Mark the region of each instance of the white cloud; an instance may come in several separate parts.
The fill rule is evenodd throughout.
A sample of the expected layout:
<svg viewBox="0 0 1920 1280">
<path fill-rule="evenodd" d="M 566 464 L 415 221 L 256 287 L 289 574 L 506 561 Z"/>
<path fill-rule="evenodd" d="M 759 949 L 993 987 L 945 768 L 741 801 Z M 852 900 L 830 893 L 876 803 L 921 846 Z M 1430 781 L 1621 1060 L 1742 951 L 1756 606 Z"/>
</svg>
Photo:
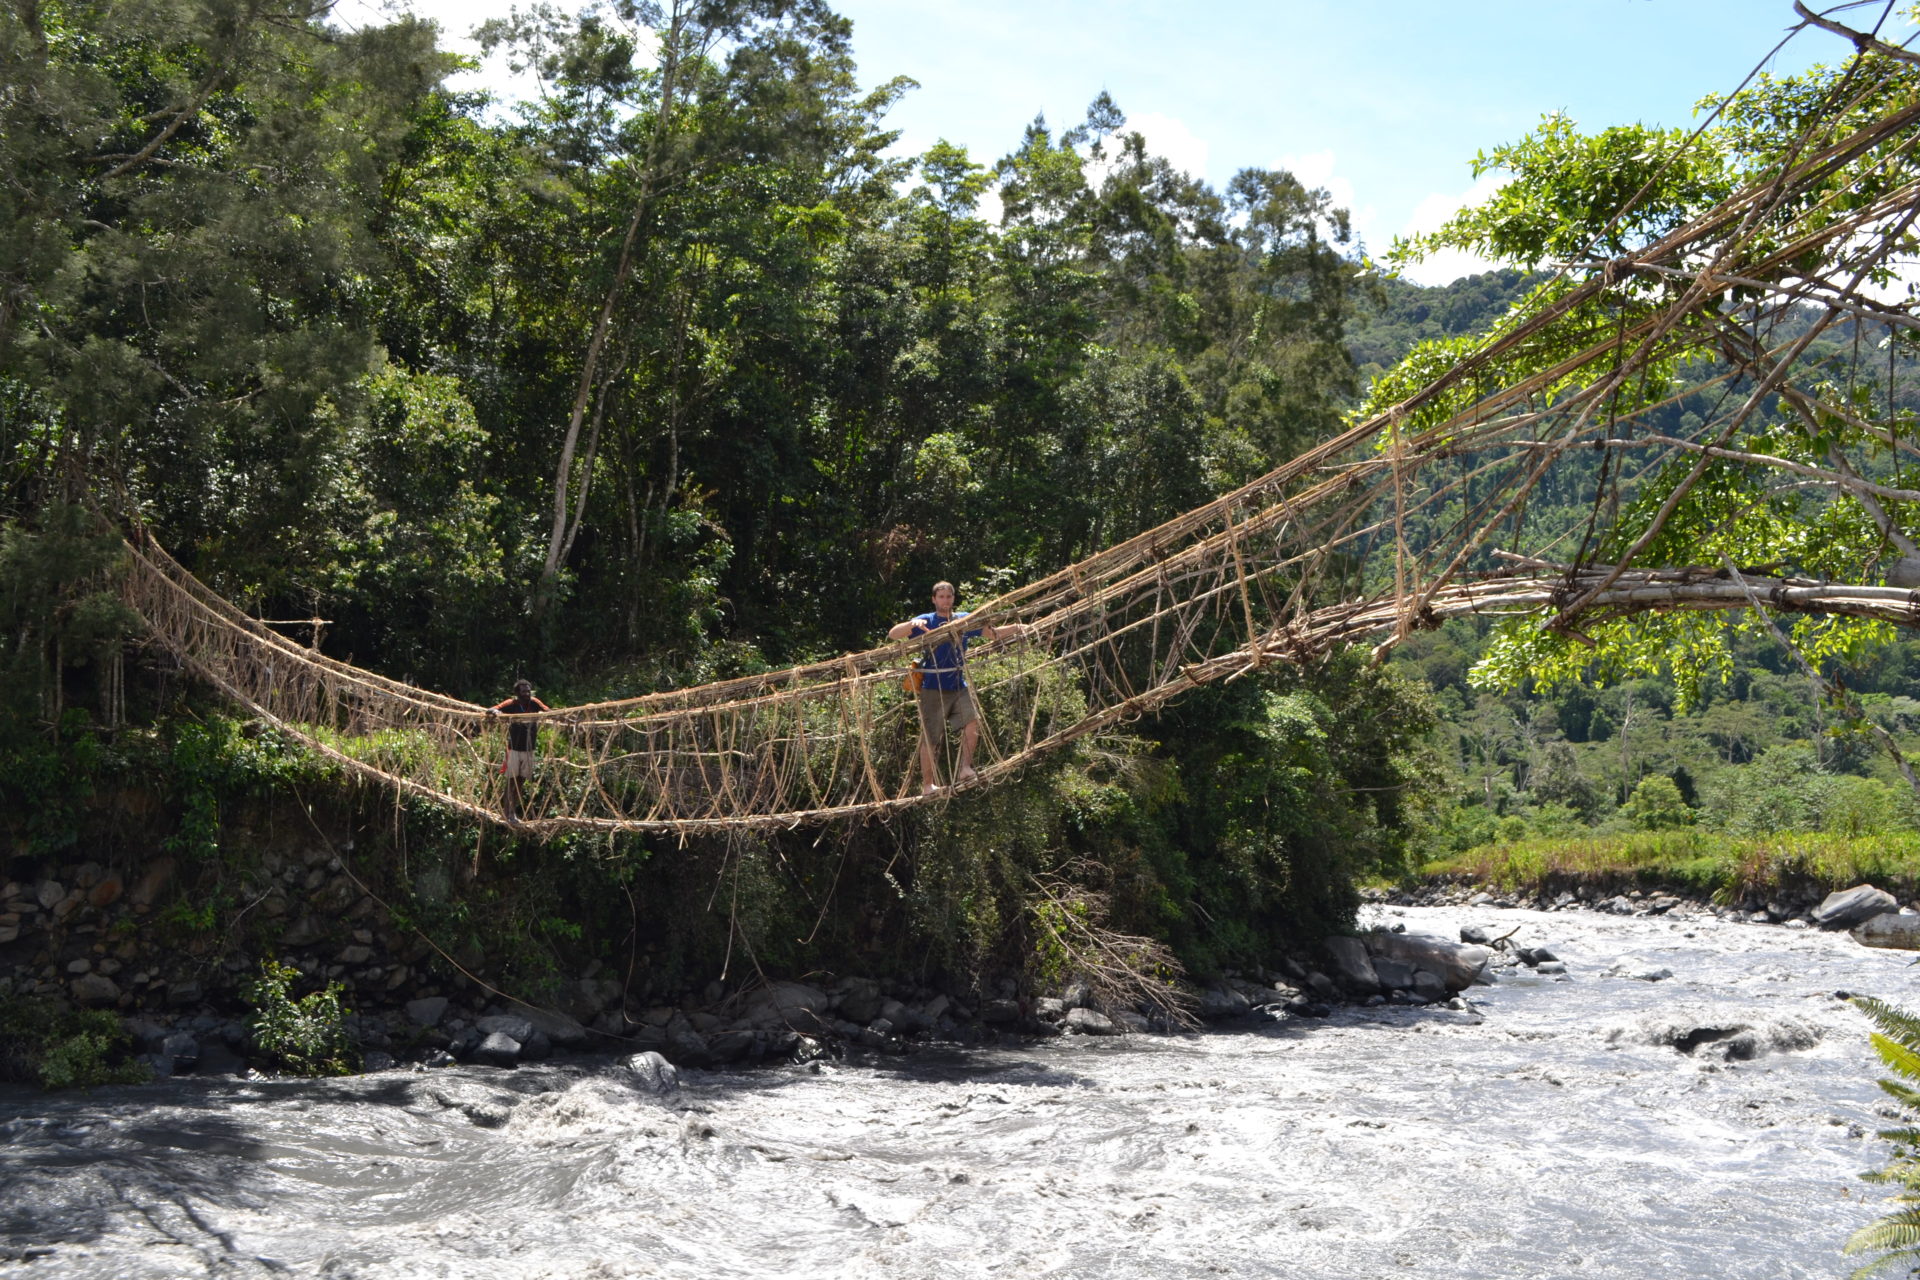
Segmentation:
<svg viewBox="0 0 1920 1280">
<path fill-rule="evenodd" d="M 524 0 L 421 0 L 338 0 L 327 16 L 330 22 L 349 29 L 383 25 L 406 13 L 438 23 L 441 48 L 480 60 L 480 67 L 448 78 L 449 87 L 461 91 L 486 90 L 503 106 L 538 98 L 543 90 L 538 78 L 529 72 L 513 73 L 503 51 L 486 57 L 470 33 L 487 20 L 509 18 L 517 7 L 525 11 L 533 6 Z M 658 39 L 654 31 L 633 28 L 640 64 L 649 66 L 658 52 Z M 559 0 L 557 8 L 570 13 L 586 8 L 590 0 Z"/>
<path fill-rule="evenodd" d="M 1375 205 L 1358 206 L 1354 184 L 1336 171 L 1336 155 L 1331 149 L 1298 155 L 1283 155 L 1273 166 L 1289 172 L 1306 187 L 1325 189 L 1335 207 L 1348 210 L 1352 229 L 1356 237 L 1373 253 L 1384 245 L 1376 245 L 1372 231 L 1379 217 Z"/>
<path fill-rule="evenodd" d="M 1149 112 L 1128 116 L 1125 131 L 1141 133 L 1146 143 L 1148 151 L 1169 161 L 1174 168 L 1203 179 L 1208 173 L 1209 149 L 1207 142 L 1194 133 L 1185 123 L 1174 117 Z"/>
<path fill-rule="evenodd" d="M 1477 180 L 1466 192 L 1459 194 L 1433 193 L 1421 200 L 1399 234 L 1406 236 L 1436 230 L 1463 208 L 1482 203 L 1509 180 L 1506 174 L 1488 173 Z M 1402 278 L 1421 285 L 1445 285 L 1465 276 L 1497 269 L 1505 264 L 1457 249 L 1443 249 L 1403 269 Z M 1383 252 L 1387 245 L 1377 247 Z"/>
<path fill-rule="evenodd" d="M 1005 216 L 1003 200 L 999 188 L 995 185 L 987 188 L 981 195 L 976 207 L 974 215 L 994 226 L 1002 225 Z"/>
</svg>

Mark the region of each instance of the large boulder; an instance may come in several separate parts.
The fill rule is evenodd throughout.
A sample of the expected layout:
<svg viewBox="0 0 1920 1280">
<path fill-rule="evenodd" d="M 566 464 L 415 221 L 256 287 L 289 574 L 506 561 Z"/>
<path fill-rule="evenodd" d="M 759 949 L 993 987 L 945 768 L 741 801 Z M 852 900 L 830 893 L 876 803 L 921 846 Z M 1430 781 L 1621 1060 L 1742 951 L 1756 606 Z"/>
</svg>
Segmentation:
<svg viewBox="0 0 1920 1280">
<path fill-rule="evenodd" d="M 576 1047 L 588 1040 L 588 1031 L 580 1022 L 560 1011 L 542 1008 L 515 1001 L 512 1006 L 514 1014 L 530 1024 L 534 1032 L 544 1036 L 551 1045 L 566 1048 Z"/>
<path fill-rule="evenodd" d="M 1218 1020 L 1245 1016 L 1253 1007 L 1244 995 L 1224 985 L 1215 984 L 1203 989 L 1200 996 L 1199 1011 L 1202 1018 L 1210 1020 Z"/>
<path fill-rule="evenodd" d="M 1490 980 L 1488 966 L 1493 954 L 1487 947 L 1454 943 L 1444 939 L 1423 934 L 1375 932 L 1364 936 L 1365 947 L 1375 955 L 1399 961 L 1417 971 L 1424 970 L 1439 978 L 1448 992 L 1459 992 L 1476 983 Z"/>
<path fill-rule="evenodd" d="M 431 996 L 408 1001 L 405 1006 L 407 1015 L 416 1026 L 428 1029 L 437 1027 L 444 1016 L 449 1006 L 449 999 L 443 996 Z"/>
<path fill-rule="evenodd" d="M 705 1038 L 691 1029 L 670 1033 L 665 1054 L 674 1063 L 690 1067 L 707 1067 L 713 1064 L 713 1056 Z"/>
<path fill-rule="evenodd" d="M 1359 938 L 1336 936 L 1324 938 L 1323 945 L 1332 959 L 1331 976 L 1340 985 L 1359 994 L 1371 994 L 1380 990 L 1381 982 L 1369 957 L 1367 946 Z"/>
<path fill-rule="evenodd" d="M 828 1029 L 825 1020 L 831 1006 L 828 996 L 817 988 L 798 982 L 776 982 L 745 996 L 737 1021 L 762 1030 L 791 1030 L 804 1034 L 825 1034 Z"/>
<path fill-rule="evenodd" d="M 480 1017 L 474 1025 L 482 1035 L 504 1034 L 520 1045 L 526 1044 L 533 1036 L 535 1028 L 530 1020 L 522 1016 L 507 1014 L 499 1014 Z"/>
<path fill-rule="evenodd" d="M 1103 1014 L 1091 1008 L 1075 1007 L 1067 1012 L 1062 1025 L 1069 1032 L 1083 1035 L 1110 1036 L 1123 1034 L 1123 1030 Z"/>
<path fill-rule="evenodd" d="M 1920 950 L 1920 914 L 1883 913 L 1873 916 L 1851 929 L 1851 936 L 1862 945 L 1878 948 Z"/>
<path fill-rule="evenodd" d="M 487 1034 L 472 1051 L 471 1058 L 477 1063 L 502 1067 L 516 1066 L 522 1054 L 522 1043 L 502 1031 L 494 1031 Z"/>
<path fill-rule="evenodd" d="M 864 1025 L 880 1015 L 881 1006 L 886 1001 L 880 984 L 872 979 L 860 978 L 842 979 L 839 1005 L 841 1014 L 847 1020 Z"/>
<path fill-rule="evenodd" d="M 675 1092 L 679 1089 L 679 1070 L 658 1052 L 648 1051 L 633 1055 L 623 1064 L 626 1080 L 636 1091 L 662 1096 Z"/>
<path fill-rule="evenodd" d="M 1826 929 L 1850 929 L 1876 916 L 1896 911 L 1898 907 L 1897 901 L 1890 893 L 1867 884 L 1863 884 L 1829 894 L 1810 914 L 1814 923 Z"/>
<path fill-rule="evenodd" d="M 1372 965 L 1382 987 L 1387 990 L 1406 989 L 1412 986 L 1414 978 L 1414 969 L 1405 962 L 1385 956 L 1374 956 L 1372 960 Z"/>
<path fill-rule="evenodd" d="M 75 978 L 69 985 L 70 995 L 77 1003 L 93 1006 L 102 1006 L 114 1004 L 120 999 L 121 991 L 117 984 L 106 974 L 88 973 Z"/>
</svg>

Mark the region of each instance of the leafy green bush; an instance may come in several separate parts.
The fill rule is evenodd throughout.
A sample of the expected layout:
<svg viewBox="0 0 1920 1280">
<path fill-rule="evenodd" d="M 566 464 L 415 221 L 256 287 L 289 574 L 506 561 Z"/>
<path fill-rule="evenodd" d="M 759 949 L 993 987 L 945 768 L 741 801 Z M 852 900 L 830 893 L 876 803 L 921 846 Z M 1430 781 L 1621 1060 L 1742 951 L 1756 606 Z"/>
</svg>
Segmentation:
<svg viewBox="0 0 1920 1280">
<path fill-rule="evenodd" d="M 302 976 L 299 970 L 271 959 L 263 960 L 259 976 L 243 986 L 241 996 L 257 1010 L 247 1021 L 257 1048 L 291 1074 L 314 1076 L 350 1075 L 357 1067 L 357 1056 L 345 1030 L 344 988 L 336 982 L 294 1000 L 291 986 Z"/>
<path fill-rule="evenodd" d="M 1671 777 L 1663 774 L 1654 774 L 1642 779 L 1634 789 L 1623 808 L 1623 814 L 1636 829 L 1646 831 L 1668 830 L 1690 825 L 1694 820 L 1693 810 L 1687 805 L 1677 785 Z"/>
<path fill-rule="evenodd" d="M 45 1001 L 13 1000 L 0 1002 L 0 1079 L 34 1083 L 47 1090 L 121 1083 L 138 1083 L 150 1078 L 147 1066 L 132 1057 L 131 1039 L 118 1016 L 107 1010 L 65 1010 Z"/>
</svg>

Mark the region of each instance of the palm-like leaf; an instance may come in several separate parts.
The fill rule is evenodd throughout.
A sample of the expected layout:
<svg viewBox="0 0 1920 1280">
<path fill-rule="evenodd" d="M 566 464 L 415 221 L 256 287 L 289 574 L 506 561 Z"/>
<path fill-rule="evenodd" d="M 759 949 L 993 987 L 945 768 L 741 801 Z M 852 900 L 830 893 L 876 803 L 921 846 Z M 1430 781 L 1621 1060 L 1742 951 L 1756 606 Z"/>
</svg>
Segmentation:
<svg viewBox="0 0 1920 1280">
<path fill-rule="evenodd" d="M 1873 997 L 1860 996 L 1852 998 L 1852 1003 L 1870 1018 L 1883 1035 L 1911 1049 L 1920 1050 L 1920 1017 Z"/>
<path fill-rule="evenodd" d="M 1906 1125 L 1881 1131 L 1878 1137 L 1897 1144 L 1893 1157 L 1884 1168 L 1861 1175 L 1868 1181 L 1907 1189 L 1895 1199 L 1900 1208 L 1852 1234 L 1844 1249 L 1849 1254 L 1873 1253 L 1878 1255 L 1852 1274 L 1859 1280 L 1898 1265 L 1920 1273 L 1920 1127 L 1910 1121 Z M 1871 1038 L 1874 1049 L 1895 1077 L 1880 1079 L 1880 1087 L 1916 1119 L 1920 1114 L 1920 1040 L 1920 1017 L 1870 997 L 1857 997 L 1852 1001 L 1878 1028 Z"/>
<path fill-rule="evenodd" d="M 1902 1209 L 1856 1231 L 1845 1244 L 1845 1252 L 1849 1254 L 1875 1252 L 1880 1255 L 1852 1273 L 1854 1280 L 1863 1280 L 1894 1264 L 1911 1264 L 1920 1257 L 1920 1204 Z"/>
</svg>

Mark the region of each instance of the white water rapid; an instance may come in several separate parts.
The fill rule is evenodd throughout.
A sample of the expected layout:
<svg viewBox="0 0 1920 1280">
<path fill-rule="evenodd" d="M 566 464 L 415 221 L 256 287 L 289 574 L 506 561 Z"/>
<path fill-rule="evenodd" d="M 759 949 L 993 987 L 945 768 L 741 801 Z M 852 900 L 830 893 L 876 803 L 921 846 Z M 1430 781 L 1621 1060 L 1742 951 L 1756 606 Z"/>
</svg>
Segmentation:
<svg viewBox="0 0 1920 1280">
<path fill-rule="evenodd" d="M 1856 1177 L 1888 1155 L 1871 1131 L 1887 1124 L 1865 1020 L 1834 992 L 1872 993 L 1920 1011 L 1920 976 L 1907 953 L 1869 951 L 1840 936 L 1692 917 L 1633 918 L 1477 908 L 1372 908 L 1368 919 L 1452 938 L 1468 922 L 1549 947 L 1568 963 L 1565 980 L 1518 971 L 1470 992 L 1470 1011 L 1385 1007 L 1180 1037 L 1068 1038 L 1020 1048 L 923 1050 L 912 1056 L 715 1074 L 685 1071 L 679 1093 L 660 1099 L 636 1090 L 616 1059 L 531 1068 L 398 1071 L 340 1081 L 192 1080 L 68 1095 L 0 1092 L 0 1277 L 321 1277 L 332 1280 L 672 1277 L 1194 1277 L 1765 1278 L 1846 1276 L 1841 1242 L 1886 1208 L 1885 1193 Z M 1664 980 L 1603 976 L 1620 961 Z"/>
</svg>

